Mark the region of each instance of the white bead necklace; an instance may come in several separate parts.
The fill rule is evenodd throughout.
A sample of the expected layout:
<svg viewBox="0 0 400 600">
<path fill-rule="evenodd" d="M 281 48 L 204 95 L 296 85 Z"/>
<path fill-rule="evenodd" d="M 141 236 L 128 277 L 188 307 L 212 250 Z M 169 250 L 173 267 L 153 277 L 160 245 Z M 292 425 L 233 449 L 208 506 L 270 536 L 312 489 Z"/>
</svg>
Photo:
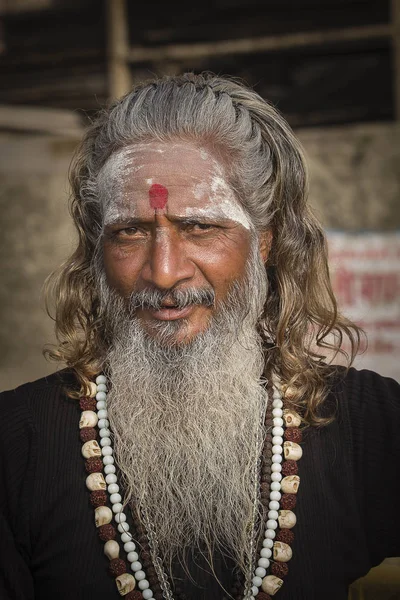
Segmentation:
<svg viewBox="0 0 400 600">
<path fill-rule="evenodd" d="M 91 396 L 96 398 L 97 414 L 91 411 L 84 411 L 88 419 L 83 425 L 90 422 L 99 427 L 101 454 L 104 467 L 105 480 L 115 522 L 117 523 L 120 536 L 133 575 L 127 573 L 117 577 L 117 582 L 119 593 L 123 596 L 137 587 L 141 592 L 144 600 L 150 600 L 154 596 L 140 560 L 135 543 L 133 539 L 124 509 L 117 480 L 108 418 L 107 401 L 107 378 L 103 375 L 99 375 L 96 379 L 96 384 L 91 384 Z M 271 479 L 266 527 L 261 551 L 251 581 L 250 589 L 244 594 L 244 600 L 250 600 L 256 597 L 261 589 L 272 595 L 276 593 L 283 583 L 280 579 L 272 575 L 266 575 L 270 564 L 278 522 L 281 496 L 282 464 L 284 448 L 283 435 L 283 404 L 280 382 L 278 378 L 273 377 L 273 389 L 272 412 L 273 423 L 272 434 L 272 454 Z M 166 600 L 173 600 L 172 592 L 158 557 L 155 566 Z M 113 539 L 106 542 L 104 550 L 107 556 L 111 559 L 119 556 L 119 546 Z M 87 479 L 87 487 L 94 490 L 90 474 Z M 150 546 L 152 546 L 152 532 L 148 530 Z M 84 450 L 85 446 L 94 442 L 87 442 L 82 449 L 83 456 L 88 457 Z M 104 489 L 103 485 L 94 489 Z"/>
</svg>

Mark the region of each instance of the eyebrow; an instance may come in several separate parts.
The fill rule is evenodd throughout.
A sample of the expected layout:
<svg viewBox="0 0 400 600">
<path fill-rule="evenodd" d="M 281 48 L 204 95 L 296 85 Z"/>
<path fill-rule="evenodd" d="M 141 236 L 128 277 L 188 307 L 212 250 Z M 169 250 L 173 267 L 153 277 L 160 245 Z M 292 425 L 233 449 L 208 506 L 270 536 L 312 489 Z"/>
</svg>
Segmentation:
<svg viewBox="0 0 400 600">
<path fill-rule="evenodd" d="M 200 222 L 205 223 L 227 222 L 237 222 L 226 216 L 209 216 L 202 214 L 192 214 L 188 216 L 170 215 L 166 213 L 168 219 L 172 222 L 187 224 L 196 223 Z M 153 214 L 151 217 L 116 217 L 104 223 L 104 227 L 110 227 L 118 225 L 122 225 L 126 227 L 135 226 L 143 224 L 148 224 L 154 222 Z"/>
</svg>

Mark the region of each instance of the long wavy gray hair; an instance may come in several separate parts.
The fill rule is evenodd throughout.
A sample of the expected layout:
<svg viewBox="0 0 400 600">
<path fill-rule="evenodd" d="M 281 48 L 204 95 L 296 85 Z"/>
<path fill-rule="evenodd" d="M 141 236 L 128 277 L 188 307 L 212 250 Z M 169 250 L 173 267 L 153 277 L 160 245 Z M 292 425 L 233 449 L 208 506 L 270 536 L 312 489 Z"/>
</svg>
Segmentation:
<svg viewBox="0 0 400 600">
<path fill-rule="evenodd" d="M 73 368 L 83 386 L 102 368 L 102 362 L 109 344 L 95 283 L 95 262 L 99 258 L 102 223 L 98 186 L 98 175 L 109 156 L 122 147 L 145 141 L 187 141 L 204 144 L 225 158 L 229 182 L 258 232 L 272 231 L 273 241 L 266 269 L 269 291 L 258 330 L 265 341 L 266 371 L 275 370 L 291 388 L 293 403 L 301 409 L 305 420 L 314 425 L 329 421 L 320 416 L 318 408 L 327 393 L 328 375 L 333 370 L 322 359 L 323 354 L 345 354 L 341 347 L 345 335 L 349 340 L 351 350 L 347 358 L 350 365 L 358 349 L 361 331 L 339 314 L 329 278 L 326 242 L 323 231 L 307 204 L 307 172 L 301 146 L 286 122 L 277 110 L 252 90 L 233 80 L 208 74 L 166 77 L 141 84 L 99 114 L 84 136 L 74 159 L 71 172 L 72 196 L 71 212 L 79 235 L 78 246 L 73 254 L 51 278 L 49 284 L 55 294 L 57 347 L 46 351 L 48 356 Z"/>
</svg>

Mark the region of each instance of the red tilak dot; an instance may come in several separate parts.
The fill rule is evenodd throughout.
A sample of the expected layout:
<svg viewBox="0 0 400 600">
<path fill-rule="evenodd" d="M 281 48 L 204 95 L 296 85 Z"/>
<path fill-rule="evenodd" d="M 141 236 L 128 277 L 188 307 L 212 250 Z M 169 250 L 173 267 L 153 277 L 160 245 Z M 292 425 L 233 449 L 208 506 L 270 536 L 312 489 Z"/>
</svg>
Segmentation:
<svg viewBox="0 0 400 600">
<path fill-rule="evenodd" d="M 162 209 L 166 206 L 168 199 L 168 192 L 167 188 L 160 184 L 152 184 L 149 190 L 149 200 L 151 208 L 156 209 Z"/>
</svg>

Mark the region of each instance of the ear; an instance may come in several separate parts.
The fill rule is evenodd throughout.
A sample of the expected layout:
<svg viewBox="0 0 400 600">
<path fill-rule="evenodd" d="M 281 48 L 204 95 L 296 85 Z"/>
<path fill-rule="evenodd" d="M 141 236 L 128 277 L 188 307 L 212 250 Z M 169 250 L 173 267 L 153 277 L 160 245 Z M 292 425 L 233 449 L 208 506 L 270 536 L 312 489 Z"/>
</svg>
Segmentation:
<svg viewBox="0 0 400 600">
<path fill-rule="evenodd" d="M 259 235 L 259 245 L 260 253 L 265 264 L 266 263 L 271 249 L 272 241 L 273 237 L 271 229 L 268 230 L 263 232 Z"/>
</svg>

